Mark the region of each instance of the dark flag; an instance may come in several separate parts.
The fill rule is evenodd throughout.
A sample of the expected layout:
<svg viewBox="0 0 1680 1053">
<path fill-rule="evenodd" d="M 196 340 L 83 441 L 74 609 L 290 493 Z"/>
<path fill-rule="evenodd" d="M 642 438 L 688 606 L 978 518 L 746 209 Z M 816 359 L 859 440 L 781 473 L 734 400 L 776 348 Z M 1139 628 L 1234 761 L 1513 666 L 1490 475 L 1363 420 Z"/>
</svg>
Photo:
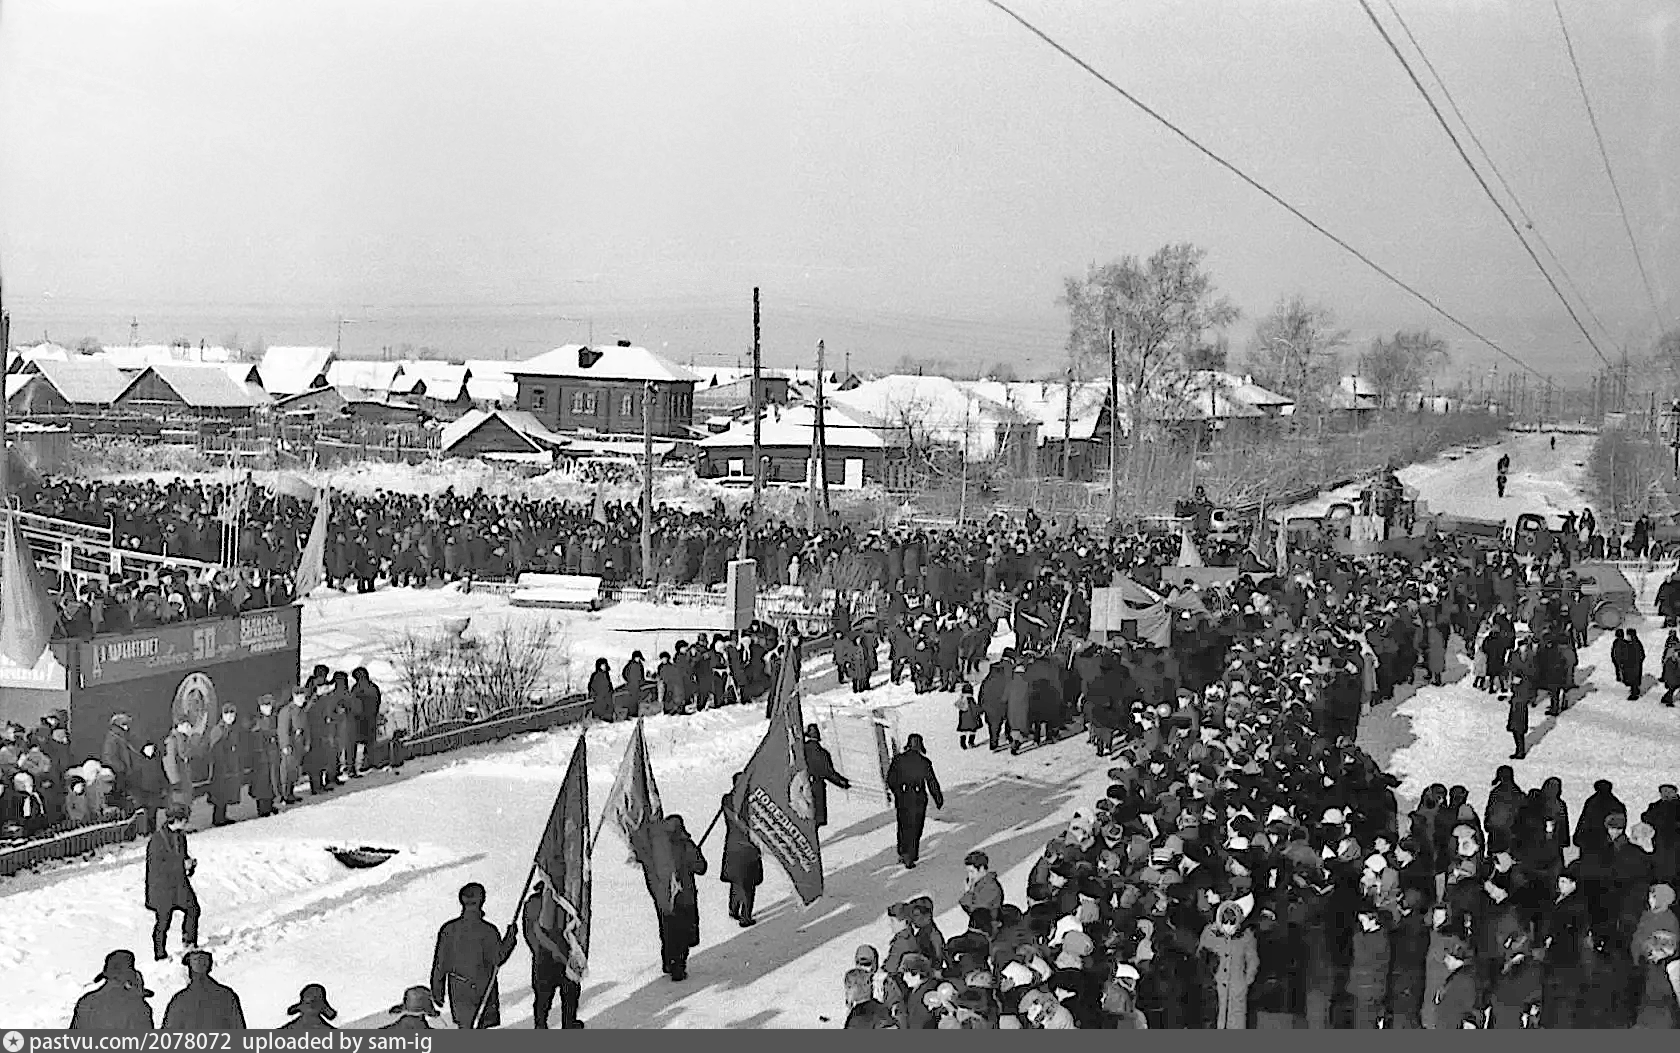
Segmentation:
<svg viewBox="0 0 1680 1053">
<path fill-rule="evenodd" d="M 33 669 L 49 646 L 52 630 L 57 617 L 55 606 L 34 558 L 13 517 L 7 515 L 3 568 L 0 572 L 0 653 L 22 669 Z"/>
<path fill-rule="evenodd" d="M 817 827 L 814 818 L 811 781 L 805 763 L 802 734 L 804 725 L 795 664 L 787 657 L 781 660 L 768 731 L 746 768 L 730 805 L 743 819 L 754 841 L 777 860 L 787 873 L 803 903 L 809 905 L 823 894 L 824 881 Z"/>
<path fill-rule="evenodd" d="M 638 719 L 608 800 L 602 823 L 610 823 L 621 835 L 632 851 L 633 861 L 641 866 L 647 887 L 660 915 L 669 917 L 678 885 L 674 855 L 664 821 L 661 803 L 645 742 L 642 721 Z"/>
<path fill-rule="evenodd" d="M 587 968 L 591 922 L 591 868 L 587 839 L 588 795 L 585 736 L 580 735 L 535 855 L 535 865 L 546 885 L 539 924 L 566 953 L 567 978 L 580 983 Z"/>
</svg>

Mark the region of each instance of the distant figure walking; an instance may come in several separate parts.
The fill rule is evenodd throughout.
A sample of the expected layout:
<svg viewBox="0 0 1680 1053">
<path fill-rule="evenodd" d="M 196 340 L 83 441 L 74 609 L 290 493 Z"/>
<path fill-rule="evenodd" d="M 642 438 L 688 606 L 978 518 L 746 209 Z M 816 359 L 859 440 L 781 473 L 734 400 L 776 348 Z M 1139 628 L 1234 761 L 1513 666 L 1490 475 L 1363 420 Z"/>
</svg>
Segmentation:
<svg viewBox="0 0 1680 1053">
<path fill-rule="evenodd" d="M 188 818 L 186 807 L 171 805 L 163 826 L 151 835 L 146 848 L 145 905 L 154 914 L 153 941 L 154 958 L 161 961 L 167 958 L 167 940 L 175 911 L 183 914 L 182 935 L 187 948 L 196 948 L 200 917 L 200 908 L 191 881 L 197 863 L 189 853 L 184 829 Z"/>
</svg>

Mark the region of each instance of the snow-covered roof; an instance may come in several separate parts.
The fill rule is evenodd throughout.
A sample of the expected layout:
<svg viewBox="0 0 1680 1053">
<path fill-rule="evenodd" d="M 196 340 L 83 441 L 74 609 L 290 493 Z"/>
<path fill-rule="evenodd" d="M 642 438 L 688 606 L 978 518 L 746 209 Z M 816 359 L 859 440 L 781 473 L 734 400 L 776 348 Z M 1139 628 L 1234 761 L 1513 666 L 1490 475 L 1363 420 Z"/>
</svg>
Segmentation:
<svg viewBox="0 0 1680 1053">
<path fill-rule="evenodd" d="M 469 377 L 468 368 L 462 364 L 431 360 L 405 360 L 400 363 L 404 377 L 418 377 L 425 384 L 425 397 L 442 402 L 453 402 L 460 398 Z"/>
<path fill-rule="evenodd" d="M 4 396 L 8 402 L 33 379 L 33 374 L 26 374 L 17 373 L 5 375 L 5 392 Z"/>
<path fill-rule="evenodd" d="M 247 408 L 261 404 L 246 385 L 235 381 L 221 365 L 171 362 L 154 364 L 135 377 L 127 389 L 132 389 L 143 381 L 148 374 L 154 375 L 179 396 L 186 405 L 197 408 Z"/>
<path fill-rule="evenodd" d="M 75 357 L 76 353 L 60 345 L 49 343 L 44 343 L 18 349 L 12 363 L 13 369 L 25 363 L 44 360 L 65 361 Z"/>
<path fill-rule="evenodd" d="M 331 347 L 272 346 L 265 351 L 259 370 L 264 387 L 275 396 L 293 395 L 322 385 L 316 383 L 316 378 L 324 378 L 335 360 L 335 352 Z"/>
<path fill-rule="evenodd" d="M 473 409 L 443 427 L 440 433 L 440 449 L 446 453 L 491 420 L 498 420 L 530 445 L 530 452 L 537 452 L 546 447 L 568 445 L 568 440 L 551 432 L 530 413 L 516 410 L 485 410 Z"/>
<path fill-rule="evenodd" d="M 328 385 L 335 387 L 353 387 L 365 390 L 385 392 L 391 390 L 393 383 L 403 370 L 402 363 L 374 360 L 334 359 L 328 368 L 326 374 Z"/>
<path fill-rule="evenodd" d="M 516 377 L 597 378 L 614 380 L 676 382 L 699 382 L 699 378 L 684 368 L 643 347 L 610 345 L 574 345 L 563 346 L 514 365 L 507 372 Z M 580 352 L 586 350 L 599 356 L 584 366 Z"/>
<path fill-rule="evenodd" d="M 466 382 L 468 397 L 474 402 L 511 403 L 517 400 L 517 383 L 511 376 L 503 375 L 480 376 L 475 372 Z"/>
<path fill-rule="evenodd" d="M 80 356 L 64 361 L 43 360 L 36 363 L 40 374 L 71 404 L 109 405 L 129 386 L 130 378 L 108 360 Z"/>
<path fill-rule="evenodd" d="M 472 379 L 486 378 L 491 379 L 511 379 L 513 374 L 509 371 L 520 363 L 502 359 L 466 359 L 465 364 L 466 369 L 470 372 Z"/>
<path fill-rule="evenodd" d="M 104 358 L 123 370 L 138 371 L 159 363 L 226 363 L 238 357 L 234 352 L 222 346 L 155 345 L 114 345 L 104 347 L 92 357 Z"/>
<path fill-rule="evenodd" d="M 965 383 L 965 387 L 983 397 L 1010 407 L 1039 424 L 1039 442 L 1062 441 L 1070 429 L 1074 441 L 1089 441 L 1095 437 L 1109 393 L 1107 381 L 1074 382 L 1070 428 L 1066 382 L 1007 382 L 983 381 Z"/>
<path fill-rule="evenodd" d="M 843 404 L 881 420 L 892 422 L 912 414 L 929 421 L 932 427 L 961 427 L 966 415 L 976 427 L 990 423 L 1031 423 L 1028 417 L 1004 403 L 979 394 L 969 385 L 940 376 L 924 375 L 890 375 L 861 383 L 851 390 L 833 395 Z"/>
<path fill-rule="evenodd" d="M 829 446 L 839 448 L 885 449 L 905 445 L 901 431 L 886 426 L 869 415 L 835 407 L 831 401 L 824 413 L 825 440 Z M 815 406 L 772 407 L 764 414 L 760 427 L 760 446 L 779 448 L 791 447 L 808 449 L 812 444 L 815 430 Z M 747 420 L 733 422 L 728 429 L 700 440 L 699 448 L 731 448 L 751 445 L 753 428 L 750 413 Z"/>
</svg>

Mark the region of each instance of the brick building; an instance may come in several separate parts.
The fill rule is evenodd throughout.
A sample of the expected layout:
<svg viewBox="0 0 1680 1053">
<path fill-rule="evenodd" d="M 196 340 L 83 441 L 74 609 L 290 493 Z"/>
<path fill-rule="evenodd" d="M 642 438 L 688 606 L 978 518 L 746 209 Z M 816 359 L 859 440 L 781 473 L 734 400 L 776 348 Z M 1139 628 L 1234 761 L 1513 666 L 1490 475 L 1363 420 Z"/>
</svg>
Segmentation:
<svg viewBox="0 0 1680 1053">
<path fill-rule="evenodd" d="M 612 346 L 566 345 L 509 368 L 518 386 L 517 407 L 550 431 L 562 433 L 590 430 L 603 434 L 642 434 L 643 398 L 647 386 L 652 385 L 651 424 L 653 435 L 689 439 L 694 409 L 694 390 L 698 378 L 681 367 L 644 348 L 621 341 Z"/>
</svg>

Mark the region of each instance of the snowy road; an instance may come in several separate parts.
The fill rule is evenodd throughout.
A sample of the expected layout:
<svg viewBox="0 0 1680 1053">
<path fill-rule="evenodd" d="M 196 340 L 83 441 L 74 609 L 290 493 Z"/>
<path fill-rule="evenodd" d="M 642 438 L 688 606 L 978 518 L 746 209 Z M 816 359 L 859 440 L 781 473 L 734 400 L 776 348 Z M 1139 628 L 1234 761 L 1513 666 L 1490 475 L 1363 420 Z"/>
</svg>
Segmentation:
<svg viewBox="0 0 1680 1053">
<path fill-rule="evenodd" d="M 456 888 L 475 879 L 488 886 L 490 920 L 505 925 L 578 732 L 574 727 L 422 762 L 269 819 L 193 835 L 207 944 L 218 954 L 217 975 L 241 992 L 252 1026 L 275 1026 L 303 983 L 323 982 L 348 1027 L 376 1026 L 407 985 L 427 982 L 435 928 L 454 913 Z M 1013 898 L 1051 831 L 1100 794 L 1108 779 L 1081 740 L 1013 756 L 956 749 L 952 696 L 881 687 L 861 699 L 835 690 L 807 699 L 808 718 L 870 705 L 895 706 L 903 731 L 924 733 L 948 796 L 946 808 L 930 816 L 921 867 L 908 873 L 896 864 L 891 817 L 872 794 L 834 792 L 824 849 L 829 891 L 809 909 L 800 907 L 772 862 L 759 898 L 760 925 L 743 931 L 727 918 L 725 888 L 716 877 L 721 837 L 705 846 L 714 872 L 701 880 L 702 938 L 687 983 L 674 984 L 661 975 L 652 906 L 625 849 L 608 834 L 595 858 L 594 935 L 582 1015 L 596 1027 L 833 1027 L 843 1013 L 840 980 L 859 942 L 886 949 L 888 904 L 925 892 L 935 898 L 945 932 L 961 931 L 962 854 L 986 848 Z M 0 884 L 0 1026 L 61 1026 L 107 950 L 124 945 L 146 956 L 150 918 L 141 907 L 141 849 L 130 845 L 99 860 Z M 1680 777 L 1680 716 L 1647 698 L 1634 704 L 1606 689 L 1608 640 L 1601 638 L 1582 657 L 1589 691 L 1562 719 L 1536 725 L 1529 759 L 1516 765 L 1524 786 L 1557 773 L 1576 808 L 1595 777 L 1610 777 L 1636 813 L 1661 781 Z M 1368 716 L 1361 738 L 1403 777 L 1408 798 L 1432 781 L 1467 784 L 1477 800 L 1509 750 L 1502 705 L 1462 683 L 1416 691 Z M 1487 518 L 1581 506 L 1580 467 L 1591 439 L 1560 435 L 1555 456 L 1544 437 L 1523 436 L 1462 457 L 1405 469 L 1401 476 L 1438 510 Z M 667 811 L 682 813 L 697 834 L 763 733 L 762 713 L 737 708 L 648 722 L 648 739 Z M 306 616 L 307 661 L 371 656 L 389 634 L 471 608 L 474 618 L 502 618 L 509 608 L 492 598 L 390 590 L 371 597 L 336 597 Z M 622 610 L 573 622 L 581 653 L 627 653 L 631 641 L 659 637 L 628 622 L 664 620 L 667 635 L 688 622 Z M 591 792 L 598 815 L 630 729 L 620 724 L 589 730 Z M 504 1025 L 530 1027 L 529 960 L 522 945 L 503 972 Z M 403 852 L 378 870 L 346 871 L 323 849 L 342 843 L 390 845 Z M 178 963 L 146 967 L 158 1011 L 184 980 Z M 1503 448 L 1513 455 L 1510 498 L 1492 497 L 1492 465 Z M 855 776 L 874 760 L 853 749 L 839 763 Z M 1661 639 L 1642 632 L 1653 654 Z"/>
</svg>

